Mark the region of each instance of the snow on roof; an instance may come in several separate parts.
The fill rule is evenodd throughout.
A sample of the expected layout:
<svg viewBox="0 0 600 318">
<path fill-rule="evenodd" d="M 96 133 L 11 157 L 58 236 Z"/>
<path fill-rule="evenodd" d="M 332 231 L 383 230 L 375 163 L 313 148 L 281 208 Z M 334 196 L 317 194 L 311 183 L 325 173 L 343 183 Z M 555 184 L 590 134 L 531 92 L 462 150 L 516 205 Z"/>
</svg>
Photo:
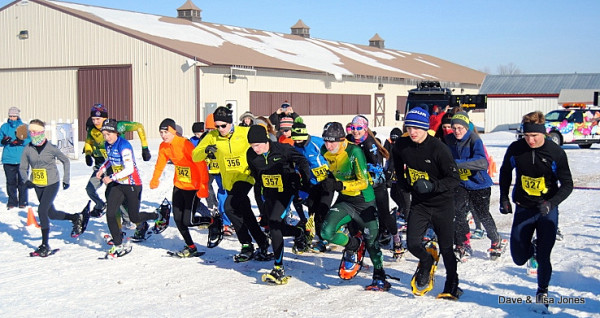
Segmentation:
<svg viewBox="0 0 600 318">
<path fill-rule="evenodd" d="M 56 1 L 41 2 L 41 4 L 48 3 L 72 14 L 83 16 L 99 24 L 108 25 L 125 33 L 132 34 L 141 39 L 160 44 L 186 56 L 200 57 L 209 64 L 226 65 L 242 65 L 267 68 L 325 72 L 331 74 L 358 75 L 423 79 L 429 77 L 458 82 L 481 84 L 486 74 L 450 62 L 425 55 L 416 56 L 408 52 L 374 48 L 366 46 L 312 38 L 305 38 L 292 35 L 205 22 L 193 22 L 177 18 Z M 422 73 L 431 74 L 426 76 L 418 75 Z"/>
</svg>

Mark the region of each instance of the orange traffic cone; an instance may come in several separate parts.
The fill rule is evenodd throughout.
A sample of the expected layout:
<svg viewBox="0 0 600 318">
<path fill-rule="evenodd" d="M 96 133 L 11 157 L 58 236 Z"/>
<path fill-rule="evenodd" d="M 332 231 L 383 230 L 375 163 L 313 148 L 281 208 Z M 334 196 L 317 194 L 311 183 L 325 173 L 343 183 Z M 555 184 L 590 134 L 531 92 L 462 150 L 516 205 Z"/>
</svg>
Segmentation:
<svg viewBox="0 0 600 318">
<path fill-rule="evenodd" d="M 497 172 L 497 167 L 496 163 L 491 155 L 489 158 L 488 175 L 489 173 L 490 177 L 494 177 Z"/>
<path fill-rule="evenodd" d="M 40 228 L 40 226 L 37 221 L 34 214 L 33 209 L 30 207 L 29 206 L 27 217 L 27 226 L 34 225 L 36 226 L 34 227 Z"/>
</svg>

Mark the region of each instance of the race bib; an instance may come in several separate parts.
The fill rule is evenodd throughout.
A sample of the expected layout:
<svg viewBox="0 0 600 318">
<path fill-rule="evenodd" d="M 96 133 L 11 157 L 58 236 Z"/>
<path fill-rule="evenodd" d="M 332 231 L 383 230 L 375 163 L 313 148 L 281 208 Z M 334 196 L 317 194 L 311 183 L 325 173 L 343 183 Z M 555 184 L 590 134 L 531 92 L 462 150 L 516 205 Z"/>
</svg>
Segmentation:
<svg viewBox="0 0 600 318">
<path fill-rule="evenodd" d="M 210 174 L 215 174 L 219 173 L 219 168 L 218 161 L 216 160 L 211 160 L 208 164 L 208 169 Z"/>
<path fill-rule="evenodd" d="M 282 178 L 280 174 L 274 175 L 267 175 L 263 174 L 262 177 L 262 182 L 264 187 L 267 188 L 277 188 L 279 192 L 283 192 L 283 187 Z"/>
<path fill-rule="evenodd" d="M 112 165 L 113 174 L 116 174 L 123 170 L 123 166 L 121 165 Z M 127 177 L 122 178 L 118 179 L 118 181 L 126 181 L 127 179 Z"/>
<path fill-rule="evenodd" d="M 521 178 L 521 182 L 523 190 L 529 195 L 534 196 L 540 196 L 548 192 L 545 184 L 545 180 L 543 176 L 542 177 L 534 178 L 522 175 Z"/>
<path fill-rule="evenodd" d="M 326 179 L 327 178 L 329 169 L 328 170 L 328 165 L 325 164 L 321 166 L 311 169 L 317 181 L 320 182 Z"/>
<path fill-rule="evenodd" d="M 429 180 L 429 176 L 428 176 L 427 172 L 415 170 L 411 168 L 407 168 L 408 175 L 407 179 L 409 180 L 411 186 L 419 179 L 424 179 Z"/>
<path fill-rule="evenodd" d="M 242 171 L 241 158 L 240 156 L 233 156 L 229 157 L 225 157 L 225 167 L 226 171 L 237 171 L 241 172 Z"/>
<path fill-rule="evenodd" d="M 105 149 L 99 149 L 101 154 L 103 157 L 104 158 L 106 159 L 107 157 L 107 153 Z"/>
<path fill-rule="evenodd" d="M 176 172 L 178 180 L 184 183 L 191 183 L 191 171 L 190 167 L 188 167 L 176 166 Z"/>
<path fill-rule="evenodd" d="M 462 181 L 467 181 L 469 176 L 471 176 L 472 175 L 471 170 L 467 169 L 458 169 L 459 174 Z"/>
<path fill-rule="evenodd" d="M 42 186 L 47 186 L 48 184 L 47 173 L 46 169 L 32 169 L 32 181 L 35 185 Z"/>
</svg>

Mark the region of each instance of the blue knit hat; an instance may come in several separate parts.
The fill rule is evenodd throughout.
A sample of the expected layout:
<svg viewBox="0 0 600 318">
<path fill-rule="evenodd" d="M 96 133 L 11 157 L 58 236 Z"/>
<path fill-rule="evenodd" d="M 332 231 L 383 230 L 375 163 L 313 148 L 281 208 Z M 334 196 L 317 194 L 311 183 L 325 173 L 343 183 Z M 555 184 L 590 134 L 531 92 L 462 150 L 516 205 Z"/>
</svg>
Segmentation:
<svg viewBox="0 0 600 318">
<path fill-rule="evenodd" d="M 405 121 L 405 127 L 414 127 L 419 128 L 425 130 L 429 129 L 429 115 L 428 111 L 424 109 L 419 107 L 415 107 L 406 114 Z"/>
</svg>

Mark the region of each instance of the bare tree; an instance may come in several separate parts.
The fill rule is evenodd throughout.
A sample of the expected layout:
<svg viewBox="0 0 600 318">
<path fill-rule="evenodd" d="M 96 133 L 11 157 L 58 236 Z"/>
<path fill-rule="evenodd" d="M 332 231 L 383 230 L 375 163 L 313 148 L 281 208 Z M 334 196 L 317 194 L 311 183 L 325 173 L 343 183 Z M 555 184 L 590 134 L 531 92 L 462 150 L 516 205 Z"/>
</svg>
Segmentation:
<svg viewBox="0 0 600 318">
<path fill-rule="evenodd" d="M 514 75 L 521 74 L 521 72 L 519 68 L 514 64 L 512 62 L 505 65 L 499 65 L 497 69 L 498 74 L 501 75 Z"/>
<path fill-rule="evenodd" d="M 491 74 L 492 73 L 490 67 L 486 66 L 483 67 L 477 70 L 479 70 L 479 71 L 487 74 Z"/>
</svg>

